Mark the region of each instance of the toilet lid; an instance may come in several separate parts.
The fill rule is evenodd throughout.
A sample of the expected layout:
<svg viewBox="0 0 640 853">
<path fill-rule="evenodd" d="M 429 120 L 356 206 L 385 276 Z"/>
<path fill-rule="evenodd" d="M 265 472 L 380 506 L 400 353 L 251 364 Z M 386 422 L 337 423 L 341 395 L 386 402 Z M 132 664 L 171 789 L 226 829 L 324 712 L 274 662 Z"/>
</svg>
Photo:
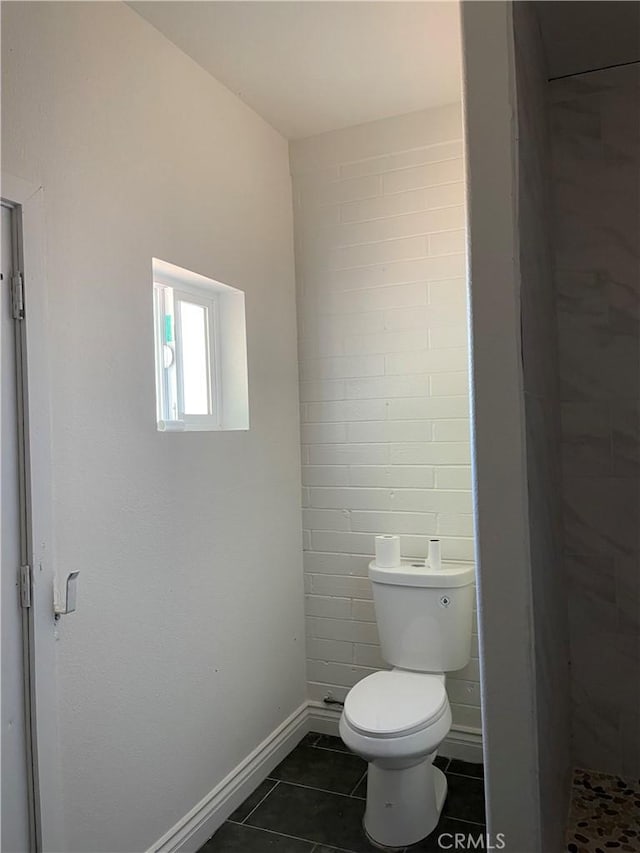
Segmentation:
<svg viewBox="0 0 640 853">
<path fill-rule="evenodd" d="M 356 684 L 349 692 L 345 700 L 344 711 L 347 722 L 361 734 L 372 737 L 389 737 L 408 734 L 421 730 L 441 716 L 447 706 L 447 695 L 441 679 L 434 675 L 393 670 L 376 672 Z"/>
</svg>

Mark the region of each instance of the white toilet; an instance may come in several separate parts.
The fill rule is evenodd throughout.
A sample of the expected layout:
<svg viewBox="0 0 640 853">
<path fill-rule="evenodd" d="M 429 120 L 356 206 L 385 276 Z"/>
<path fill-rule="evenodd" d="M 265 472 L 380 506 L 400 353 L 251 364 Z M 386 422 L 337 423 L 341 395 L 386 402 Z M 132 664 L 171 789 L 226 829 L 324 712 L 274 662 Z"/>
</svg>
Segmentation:
<svg viewBox="0 0 640 853">
<path fill-rule="evenodd" d="M 378 846 L 400 848 L 418 842 L 436 828 L 447 793 L 446 776 L 432 763 L 439 746 L 451 728 L 451 712 L 445 688 L 445 672 L 463 668 L 469 661 L 472 625 L 474 568 L 471 564 L 445 563 L 436 571 L 417 563 L 404 562 L 397 568 L 380 568 L 372 561 L 369 568 L 382 655 L 394 669 L 372 674 L 355 685 L 347 695 L 339 726 L 341 738 L 350 749 L 368 761 L 367 797 L 364 827 L 369 839 Z"/>
</svg>

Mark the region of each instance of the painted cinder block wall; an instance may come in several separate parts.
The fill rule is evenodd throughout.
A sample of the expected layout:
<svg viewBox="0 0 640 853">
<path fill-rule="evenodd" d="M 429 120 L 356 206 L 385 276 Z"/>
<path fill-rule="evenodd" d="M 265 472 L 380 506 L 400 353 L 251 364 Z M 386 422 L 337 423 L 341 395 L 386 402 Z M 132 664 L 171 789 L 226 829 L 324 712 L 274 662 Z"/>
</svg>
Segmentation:
<svg viewBox="0 0 640 853">
<path fill-rule="evenodd" d="M 469 431 L 469 405 L 463 154 L 460 104 L 453 104 L 316 136 L 289 144 L 293 181 L 298 313 L 303 482 L 303 520 L 308 682 L 311 699 L 320 700 L 328 694 L 343 700 L 350 686 L 382 665 L 367 567 L 376 533 L 400 533 L 404 557 L 424 557 L 430 535 L 442 537 L 444 559 L 473 560 L 473 539 Z M 447 679 L 455 724 L 480 730 L 478 651 L 475 633 L 471 664 Z"/>
</svg>

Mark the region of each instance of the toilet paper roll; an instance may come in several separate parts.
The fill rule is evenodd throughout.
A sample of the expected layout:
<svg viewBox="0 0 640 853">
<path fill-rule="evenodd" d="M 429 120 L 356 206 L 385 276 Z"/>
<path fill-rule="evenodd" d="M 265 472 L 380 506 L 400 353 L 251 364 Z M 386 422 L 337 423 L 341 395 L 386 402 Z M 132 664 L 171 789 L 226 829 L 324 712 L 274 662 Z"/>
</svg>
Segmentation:
<svg viewBox="0 0 640 853">
<path fill-rule="evenodd" d="M 438 572 L 441 568 L 441 544 L 439 539 L 429 539 L 429 549 L 428 564 L 431 569 Z"/>
<path fill-rule="evenodd" d="M 377 565 L 382 568 L 394 568 L 399 567 L 401 563 L 400 552 L 400 540 L 398 536 L 392 535 L 381 535 L 375 537 L 375 560 Z"/>
</svg>

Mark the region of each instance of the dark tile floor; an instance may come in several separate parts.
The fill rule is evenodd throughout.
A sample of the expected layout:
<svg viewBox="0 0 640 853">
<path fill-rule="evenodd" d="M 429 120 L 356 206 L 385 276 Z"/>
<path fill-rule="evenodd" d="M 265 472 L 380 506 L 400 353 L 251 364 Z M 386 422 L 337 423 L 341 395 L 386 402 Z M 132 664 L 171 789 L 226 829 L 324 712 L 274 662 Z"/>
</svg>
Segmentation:
<svg viewBox="0 0 640 853">
<path fill-rule="evenodd" d="M 201 849 L 200 853 L 329 853 L 369 853 L 378 849 L 367 842 L 362 825 L 366 793 L 366 761 L 348 751 L 339 738 L 310 733 L 230 817 Z M 482 765 L 438 757 L 435 764 L 447 774 L 449 792 L 438 828 L 425 840 L 409 849 L 414 853 L 428 853 L 452 847 L 453 838 L 447 834 L 440 846 L 437 839 L 444 833 L 460 833 L 470 841 L 457 845 L 456 850 L 482 850 L 477 838 L 484 833 L 484 786 Z"/>
</svg>

